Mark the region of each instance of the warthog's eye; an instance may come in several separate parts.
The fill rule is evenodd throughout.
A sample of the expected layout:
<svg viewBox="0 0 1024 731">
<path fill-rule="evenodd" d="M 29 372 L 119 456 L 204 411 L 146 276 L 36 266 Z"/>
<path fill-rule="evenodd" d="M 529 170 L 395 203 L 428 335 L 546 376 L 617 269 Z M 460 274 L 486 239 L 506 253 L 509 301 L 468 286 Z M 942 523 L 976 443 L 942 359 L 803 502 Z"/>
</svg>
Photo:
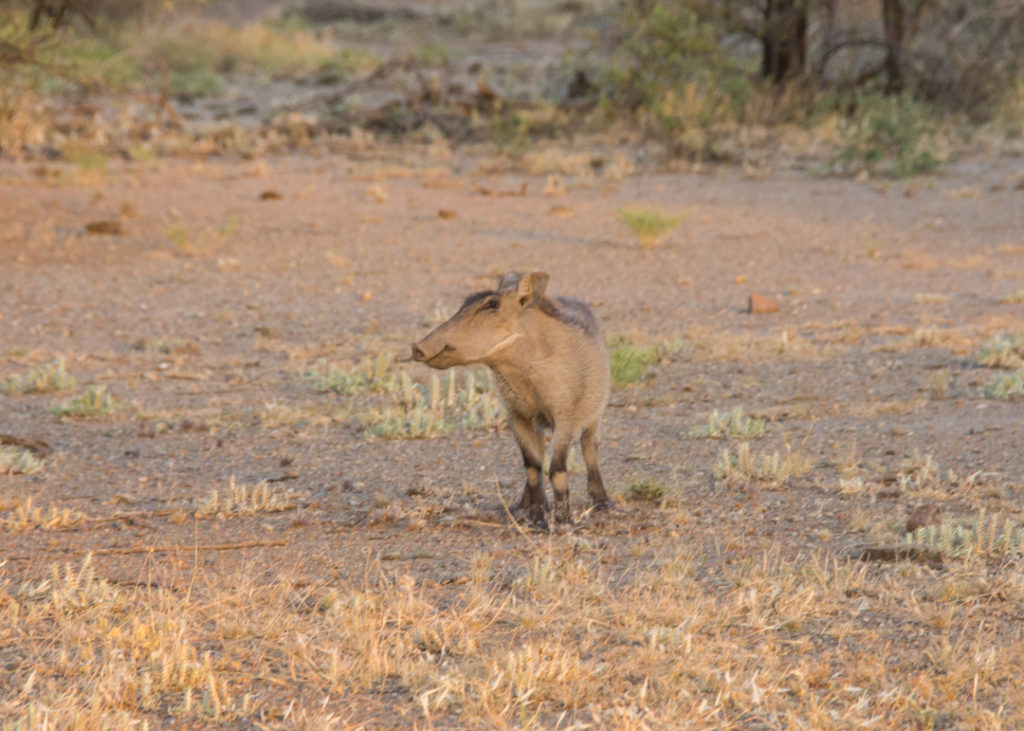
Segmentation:
<svg viewBox="0 0 1024 731">
<path fill-rule="evenodd" d="M 497 310 L 499 307 L 499 300 L 495 299 L 491 299 L 486 302 L 482 309 L 484 310 L 491 311 Z"/>
</svg>

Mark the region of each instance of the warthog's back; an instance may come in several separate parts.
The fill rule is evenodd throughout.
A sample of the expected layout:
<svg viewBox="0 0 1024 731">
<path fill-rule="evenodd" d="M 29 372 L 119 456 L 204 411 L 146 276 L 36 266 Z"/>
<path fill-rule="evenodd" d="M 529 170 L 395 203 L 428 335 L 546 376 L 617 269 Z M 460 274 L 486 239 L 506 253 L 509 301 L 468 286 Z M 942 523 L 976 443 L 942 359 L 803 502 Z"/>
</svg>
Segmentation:
<svg viewBox="0 0 1024 731">
<path fill-rule="evenodd" d="M 600 338 L 600 327 L 590 307 L 580 300 L 570 297 L 557 297 L 542 299 L 541 311 L 571 327 L 579 330 L 590 337 Z"/>
</svg>

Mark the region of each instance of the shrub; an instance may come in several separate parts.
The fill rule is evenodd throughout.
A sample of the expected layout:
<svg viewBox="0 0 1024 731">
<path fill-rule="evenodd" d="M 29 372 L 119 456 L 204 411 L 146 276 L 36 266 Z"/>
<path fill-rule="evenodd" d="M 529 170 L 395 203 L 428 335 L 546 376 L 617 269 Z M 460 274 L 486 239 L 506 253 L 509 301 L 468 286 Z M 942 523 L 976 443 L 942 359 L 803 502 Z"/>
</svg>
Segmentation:
<svg viewBox="0 0 1024 731">
<path fill-rule="evenodd" d="M 712 21 L 701 17 L 691 3 L 655 0 L 650 3 L 628 4 L 617 25 L 627 33 L 613 51 L 604 79 L 608 92 L 605 103 L 609 109 L 626 110 L 636 114 L 648 133 L 665 141 L 673 152 L 716 156 L 713 133 L 717 124 L 738 119 L 752 91 L 748 71 L 729 55 L 717 35 L 719 30 Z"/>
<path fill-rule="evenodd" d="M 853 115 L 840 127 L 842 135 L 842 149 L 833 159 L 833 163 L 841 172 L 879 174 L 898 178 L 932 172 L 944 162 L 945 157 L 940 150 L 935 110 L 905 94 L 896 96 L 869 95 L 859 98 Z"/>
<path fill-rule="evenodd" d="M 610 356 L 610 367 L 613 387 L 621 388 L 640 379 L 645 376 L 651 366 L 659 360 L 658 348 L 654 346 L 641 346 L 625 343 L 612 349 Z"/>
</svg>

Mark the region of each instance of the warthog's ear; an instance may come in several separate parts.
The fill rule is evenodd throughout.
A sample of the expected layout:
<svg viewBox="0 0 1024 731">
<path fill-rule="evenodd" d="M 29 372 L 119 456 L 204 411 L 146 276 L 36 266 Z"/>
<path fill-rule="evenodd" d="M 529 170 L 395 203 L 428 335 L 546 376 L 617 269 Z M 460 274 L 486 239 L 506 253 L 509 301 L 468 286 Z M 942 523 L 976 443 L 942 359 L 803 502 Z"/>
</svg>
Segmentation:
<svg viewBox="0 0 1024 731">
<path fill-rule="evenodd" d="M 507 272 L 501 276 L 498 285 L 498 290 L 501 292 L 517 289 L 522 275 L 518 272 Z"/>
<path fill-rule="evenodd" d="M 520 305 L 525 308 L 538 306 L 544 295 L 549 278 L 548 274 L 544 272 L 532 272 L 519 280 L 517 293 Z"/>
</svg>

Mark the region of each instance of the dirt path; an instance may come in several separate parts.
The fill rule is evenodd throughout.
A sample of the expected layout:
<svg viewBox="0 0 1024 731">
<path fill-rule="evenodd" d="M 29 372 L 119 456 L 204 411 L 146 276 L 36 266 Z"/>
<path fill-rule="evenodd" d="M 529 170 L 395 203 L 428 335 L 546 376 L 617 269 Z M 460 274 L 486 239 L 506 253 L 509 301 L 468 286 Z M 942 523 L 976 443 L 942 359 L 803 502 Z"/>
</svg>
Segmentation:
<svg viewBox="0 0 1024 731">
<path fill-rule="evenodd" d="M 77 564 L 88 550 L 98 578 L 128 584 L 153 581 L 181 592 L 201 573 L 213 593 L 220 577 L 244 576 L 253 585 L 368 586 L 371 565 L 384 576 L 410 576 L 439 610 L 456 603 L 481 570 L 499 603 L 518 591 L 538 556 L 588 556 L 611 586 L 619 586 L 686 546 L 697 593 L 724 600 L 755 580 L 730 573 L 733 566 L 849 559 L 866 546 L 902 544 L 905 516 L 919 504 L 935 505 L 946 521 L 968 520 L 980 510 L 1021 521 L 1024 427 L 1019 400 L 984 398 L 983 386 L 1004 372 L 977 364 L 979 349 L 995 335 L 1024 334 L 1024 163 L 963 162 L 941 177 L 905 183 L 860 183 L 779 173 L 755 180 L 729 168 L 700 174 L 564 180 L 567 192 L 545 177 L 478 174 L 469 160 L 425 168 L 324 157 L 116 166 L 97 178 L 64 166 L 0 165 L 0 380 L 63 360 L 78 386 L 65 393 L 0 393 L 0 433 L 48 443 L 40 472 L 0 476 L 0 583 L 13 607 L 16 586 L 48 576 L 52 562 Z M 660 358 L 643 381 L 615 392 L 604 423 L 603 464 L 620 510 L 608 518 L 585 517 L 574 536 L 551 538 L 510 525 L 501 504 L 515 498 L 521 477 L 511 437 L 501 429 L 459 429 L 430 440 L 367 440 L 363 431 L 372 411 L 392 397 L 315 392 L 303 375 L 321 363 L 352 364 L 384 352 L 403 360 L 409 343 L 502 271 L 536 267 L 551 273 L 551 290 L 591 302 L 609 334 L 659 350 Z M 824 619 L 806 621 L 786 636 L 809 653 L 846 611 L 865 647 L 887 647 L 901 671 L 872 675 L 830 643 L 841 676 L 755 704 L 748 689 L 701 722 L 773 728 L 789 713 L 811 720 L 814 708 L 841 711 L 836 726 L 880 715 L 896 725 L 931 717 L 956 726 L 1021 722 L 1020 567 L 980 561 L 963 566 L 947 556 L 943 569 L 914 563 L 858 564 L 872 573 Z M 421 714 L 421 695 L 434 684 L 383 670 L 377 681 L 330 695 L 323 712 L 376 726 L 524 724 L 515 704 L 487 715 L 467 699 Z M 913 665 L 932 644 L 976 626 L 983 617 L 1001 662 L 1019 674 L 989 676 L 969 709 L 966 686 L 936 682 L 920 713 L 879 697 L 890 686 L 913 698 Z M 714 474 L 726 444 L 735 453 L 741 441 L 691 438 L 691 429 L 736 406 L 768 420 L 766 435 L 749 442 L 754 454 L 799 458 L 806 468 L 780 485 Z M 236 651 L 243 670 L 223 682 L 260 698 L 263 723 L 285 723 L 288 693 L 320 703 L 322 685 L 255 662 L 219 635 L 207 648 L 221 659 Z M 615 211 L 634 204 L 687 215 L 656 249 L 641 248 Z M 934 599 L 943 621 L 915 620 L 904 600 L 973 570 L 1002 589 Z M 550 693 L 530 708 L 537 724 L 596 723 L 612 706 L 581 690 L 582 706 Z M 112 415 L 74 419 L 50 411 L 91 385 L 101 386 L 117 400 Z M 49 661 L 16 643 L 5 655 L 12 689 Z M 488 631 L 486 649 L 541 641 L 535 626 L 512 622 Z M 663 689 L 647 710 L 655 727 L 686 705 Z M 642 659 L 619 679 L 617 699 L 636 698 L 647 674 Z M 120 706 L 160 724 L 172 724 L 178 699 L 150 707 Z M 777 300 L 777 314 L 751 315 L 744 310 L 751 291 Z M 89 681 L 50 669 L 41 690 Z M 89 235 L 84 227 L 100 220 L 119 221 L 122 235 Z M 576 512 L 586 508 L 579 469 L 572 478 Z M 425 384 L 430 375 L 400 362 L 391 367 Z M 781 660 L 774 688 L 803 660 Z M 225 723 L 247 725 L 240 705 L 222 716 Z M 657 486 L 656 501 L 634 500 L 644 484 Z M 23 713 L 25 698 L 12 691 L 7 711 Z M 630 639 L 608 645 L 631 658 Z"/>
</svg>

